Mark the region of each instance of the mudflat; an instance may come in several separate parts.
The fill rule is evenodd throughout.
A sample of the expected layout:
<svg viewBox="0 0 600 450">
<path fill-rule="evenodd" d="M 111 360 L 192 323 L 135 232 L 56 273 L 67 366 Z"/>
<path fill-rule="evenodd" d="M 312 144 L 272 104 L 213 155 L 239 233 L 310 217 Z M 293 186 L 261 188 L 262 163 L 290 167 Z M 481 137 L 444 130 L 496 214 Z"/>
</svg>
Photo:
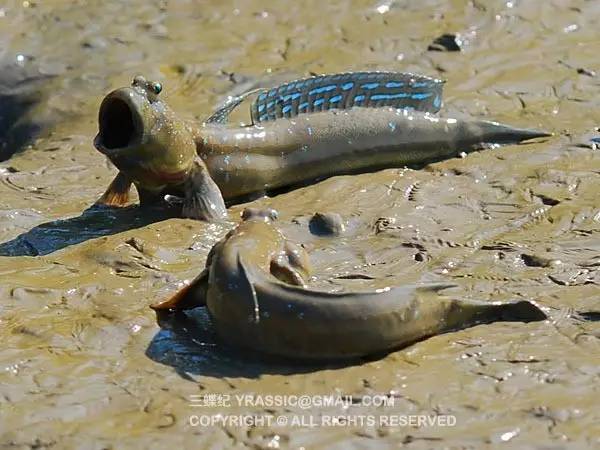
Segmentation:
<svg viewBox="0 0 600 450">
<path fill-rule="evenodd" d="M 209 448 L 398 448 L 483 448 L 487 446 L 591 448 L 598 445 L 600 413 L 596 400 L 600 374 L 600 331 L 597 313 L 600 296 L 600 154 L 596 148 L 600 119 L 597 2 L 442 2 L 257 2 L 146 2 L 138 1 L 9 2 L 0 8 L 1 65 L 22 69 L 0 71 L 0 94 L 14 105 L 9 127 L 24 125 L 32 139 L 13 140 L 1 148 L 0 194 L 0 445 L 18 448 Z M 479 118 L 554 132 L 555 136 L 540 142 L 490 149 L 416 169 L 396 169 L 334 178 L 280 195 L 229 208 L 230 221 L 211 223 L 176 218 L 168 209 L 142 214 L 138 208 L 87 210 L 117 173 L 92 146 L 100 101 L 110 89 L 128 84 L 139 73 L 162 83 L 170 106 L 184 117 L 202 119 L 229 95 L 309 75 L 349 70 L 399 70 L 445 78 L 444 114 Z M 267 361 L 220 344 L 201 309 L 160 328 L 149 305 L 166 298 L 198 274 L 212 245 L 224 236 L 245 206 L 277 208 L 282 233 L 306 247 L 315 269 L 311 287 L 333 291 L 369 290 L 418 282 L 457 283 L 452 296 L 481 300 L 532 299 L 552 317 L 546 322 L 489 324 L 434 337 L 378 359 L 347 366 L 300 366 L 280 361 Z M 452 415 L 454 426 L 347 422 L 342 426 L 286 427 L 214 421 L 209 427 L 190 418 L 192 416 L 353 416 Z M 302 395 L 389 396 L 395 405 L 375 406 L 357 401 L 344 411 L 337 406 L 268 406 L 237 401 L 235 396 Z M 312 235 L 308 225 L 315 212 L 340 214 L 345 231 L 337 236 Z M 462 51 L 431 51 L 428 46 L 443 33 L 460 33 Z M 212 394 L 231 399 L 228 404 L 193 407 L 195 397 Z"/>
</svg>

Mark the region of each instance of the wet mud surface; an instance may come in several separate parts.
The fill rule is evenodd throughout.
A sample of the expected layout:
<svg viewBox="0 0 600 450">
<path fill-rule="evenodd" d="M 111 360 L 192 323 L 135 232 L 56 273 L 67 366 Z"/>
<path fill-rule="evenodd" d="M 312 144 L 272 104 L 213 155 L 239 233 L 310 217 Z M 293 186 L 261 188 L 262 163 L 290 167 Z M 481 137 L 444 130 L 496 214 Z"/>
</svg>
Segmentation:
<svg viewBox="0 0 600 450">
<path fill-rule="evenodd" d="M 16 2 L 0 5 L 0 58 L 6 68 L 18 62 L 23 70 L 2 70 L 0 96 L 12 96 L 14 108 L 0 104 L 3 128 L 35 127 L 16 142 L 2 129 L 0 190 L 0 448 L 461 448 L 592 448 L 599 445 L 600 330 L 598 319 L 600 292 L 600 153 L 594 140 L 600 136 L 600 76 L 598 30 L 600 3 L 592 1 L 503 1 L 213 2 Z M 417 169 L 390 169 L 371 174 L 338 177 L 252 204 L 277 208 L 283 233 L 308 249 L 316 274 L 311 286 L 337 291 L 380 288 L 412 282 L 444 281 L 458 284 L 448 294 L 481 300 L 530 299 L 547 309 L 552 320 L 532 323 L 496 323 L 438 336 L 377 359 L 340 367 L 304 367 L 227 348 L 217 341 L 202 310 L 165 320 L 161 329 L 148 305 L 163 299 L 198 274 L 212 245 L 232 227 L 244 205 L 230 208 L 231 222 L 209 224 L 176 218 L 172 211 L 87 209 L 102 193 L 116 172 L 92 146 L 99 101 L 110 89 L 128 84 L 135 73 L 163 82 L 165 99 L 185 117 L 203 119 L 227 96 L 253 87 L 315 73 L 368 69 L 412 71 L 446 78 L 444 113 L 489 118 L 513 125 L 545 129 L 556 134 L 545 141 L 484 151 Z M 298 428 L 234 426 L 190 427 L 189 416 L 201 412 L 190 405 L 190 396 L 208 394 L 296 394 L 391 395 L 395 407 L 312 408 L 309 414 L 448 414 L 456 416 L 456 427 L 359 426 Z M 209 408 L 202 414 L 307 414 L 299 408 L 237 406 Z M 461 51 L 427 51 L 428 46 L 445 32 L 461 35 Z M 333 233 L 323 232 L 313 218 L 316 213 L 337 214 Z"/>
</svg>

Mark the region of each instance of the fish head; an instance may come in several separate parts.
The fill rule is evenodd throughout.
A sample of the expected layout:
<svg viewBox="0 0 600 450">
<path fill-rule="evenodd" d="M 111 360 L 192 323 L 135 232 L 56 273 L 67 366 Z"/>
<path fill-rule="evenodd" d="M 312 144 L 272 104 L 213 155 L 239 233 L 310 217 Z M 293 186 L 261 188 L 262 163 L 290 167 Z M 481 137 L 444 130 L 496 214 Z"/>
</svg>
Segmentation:
<svg viewBox="0 0 600 450">
<path fill-rule="evenodd" d="M 278 213 L 275 209 L 269 208 L 245 208 L 241 215 L 242 221 L 246 222 L 255 221 L 270 223 L 275 222 L 278 218 Z"/>
<path fill-rule="evenodd" d="M 196 153 L 196 146 L 192 130 L 187 123 L 179 119 L 166 103 L 159 98 L 162 88 L 160 83 L 148 81 L 140 76 L 136 76 L 130 86 L 119 88 L 106 95 L 100 106 L 98 119 L 99 131 L 94 141 L 95 148 L 108 157 L 119 169 L 138 181 L 144 180 L 148 183 L 167 184 L 179 176 L 184 178 L 191 169 Z"/>
</svg>

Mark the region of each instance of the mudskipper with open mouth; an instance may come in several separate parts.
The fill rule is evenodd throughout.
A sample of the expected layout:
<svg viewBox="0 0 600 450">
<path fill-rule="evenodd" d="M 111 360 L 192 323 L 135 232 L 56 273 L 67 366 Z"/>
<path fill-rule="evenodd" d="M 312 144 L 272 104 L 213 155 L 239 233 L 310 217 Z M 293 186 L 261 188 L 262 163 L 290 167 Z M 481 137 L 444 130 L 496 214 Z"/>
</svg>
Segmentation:
<svg viewBox="0 0 600 450">
<path fill-rule="evenodd" d="M 134 79 L 132 85 L 115 90 L 104 98 L 99 110 L 99 132 L 94 141 L 96 148 L 110 159 L 120 171 L 97 204 L 118 206 L 126 204 L 131 184 L 137 187 L 141 205 L 155 204 L 169 194 L 183 197 L 182 216 L 207 220 L 223 218 L 227 215 L 226 204 L 249 198 L 282 188 L 311 182 L 336 175 L 423 164 L 456 156 L 460 153 L 480 149 L 483 144 L 516 142 L 549 135 L 545 132 L 515 128 L 490 121 L 443 118 L 434 115 L 441 107 L 443 81 L 407 73 L 381 72 L 359 72 L 320 76 L 293 81 L 268 90 L 252 91 L 232 99 L 203 123 L 196 125 L 181 120 L 159 97 L 162 87 L 139 76 Z M 245 98 L 254 93 L 258 94 L 251 107 L 252 124 L 247 126 L 227 125 L 228 116 Z"/>
</svg>

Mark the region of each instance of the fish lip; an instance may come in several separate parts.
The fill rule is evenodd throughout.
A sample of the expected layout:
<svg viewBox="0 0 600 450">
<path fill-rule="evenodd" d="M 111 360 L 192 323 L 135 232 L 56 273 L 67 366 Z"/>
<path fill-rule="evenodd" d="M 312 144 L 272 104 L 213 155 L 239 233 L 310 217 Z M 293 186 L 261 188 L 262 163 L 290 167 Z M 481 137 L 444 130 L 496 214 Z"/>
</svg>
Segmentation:
<svg viewBox="0 0 600 450">
<path fill-rule="evenodd" d="M 109 93 L 103 100 L 100 106 L 98 117 L 99 130 L 94 140 L 94 147 L 103 154 L 110 157 L 142 144 L 144 137 L 144 123 L 142 113 L 143 109 L 150 103 L 146 96 L 134 88 L 122 88 Z"/>
</svg>

